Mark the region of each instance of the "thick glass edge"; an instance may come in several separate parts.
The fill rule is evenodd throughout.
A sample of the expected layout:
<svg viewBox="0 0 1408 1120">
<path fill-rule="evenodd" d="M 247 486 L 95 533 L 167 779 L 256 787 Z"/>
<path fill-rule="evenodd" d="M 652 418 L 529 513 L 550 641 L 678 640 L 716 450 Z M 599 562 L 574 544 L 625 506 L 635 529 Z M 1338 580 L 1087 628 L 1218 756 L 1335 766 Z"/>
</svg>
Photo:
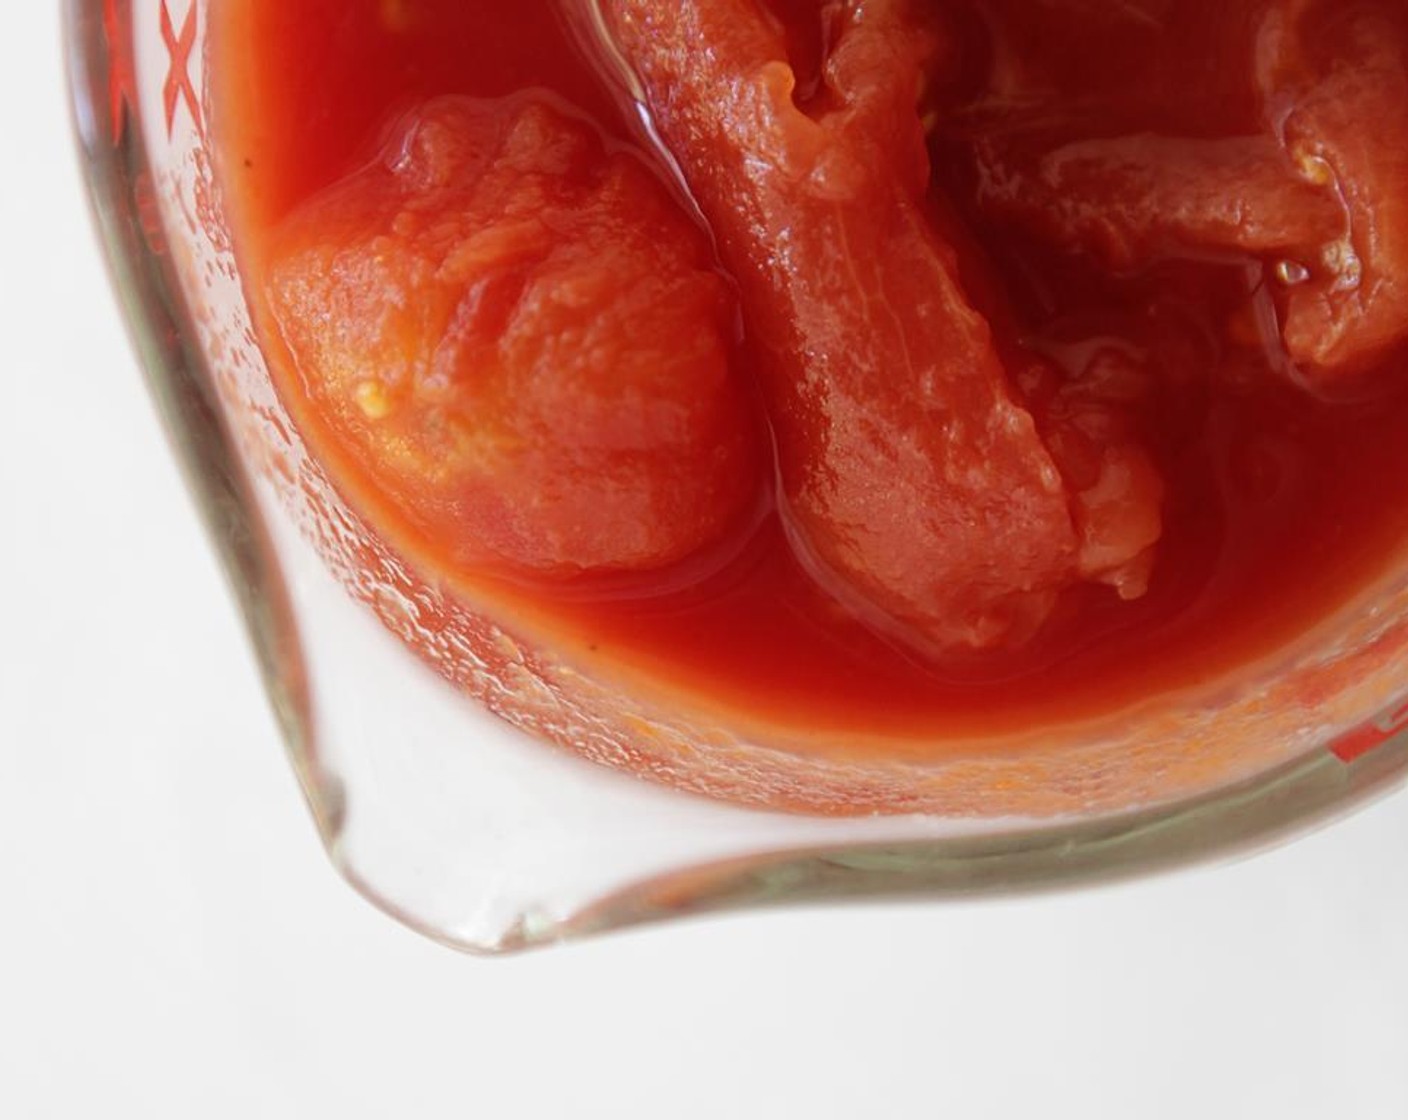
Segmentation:
<svg viewBox="0 0 1408 1120">
<path fill-rule="evenodd" d="M 500 949 L 525 949 L 562 940 L 666 920 L 744 908 L 873 900 L 956 899 L 1039 893 L 1114 884 L 1137 877 L 1248 857 L 1319 829 L 1397 790 L 1408 778 L 1408 733 L 1359 760 L 1346 764 L 1326 749 L 1242 784 L 1199 799 L 1084 822 L 1029 828 L 988 836 L 941 841 L 809 850 L 727 861 L 634 885 L 550 928 L 524 924 Z"/>
<path fill-rule="evenodd" d="M 1056 889 L 1107 882 L 1253 852 L 1326 823 L 1399 785 L 1408 775 L 1408 735 L 1349 765 L 1323 750 L 1227 791 L 1163 807 L 1088 821 L 1031 825 L 987 837 L 775 852 L 681 869 L 626 887 L 560 921 L 538 922 L 528 915 L 494 942 L 457 942 L 393 905 L 339 856 L 340 800 L 335 784 L 318 771 L 311 735 L 300 648 L 284 588 L 248 483 L 215 400 L 214 386 L 203 358 L 182 340 L 191 337 L 189 318 L 177 284 L 147 248 L 143 233 L 121 200 L 129 197 L 147 162 L 134 111 L 120 140 L 104 133 L 103 99 L 94 95 L 106 83 L 107 59 L 100 0 L 62 0 L 61 15 L 72 118 L 92 216 L 126 327 L 180 467 L 237 601 L 278 722 L 323 842 L 338 872 L 369 901 L 412 929 L 453 948 L 479 955 L 504 954 L 654 922 L 742 908 L 863 900 L 966 897 Z"/>
<path fill-rule="evenodd" d="M 186 342 L 193 334 L 179 286 L 150 249 L 133 208 L 123 203 L 133 199 L 148 162 L 135 106 L 127 106 L 121 134 L 113 136 L 102 91 L 108 80 L 109 52 L 100 0 L 63 0 L 60 15 L 71 123 L 91 218 L 123 323 L 168 441 L 245 626 L 268 698 L 317 826 L 326 840 L 338 831 L 339 800 L 334 785 L 314 772 L 302 656 L 286 593 L 246 478 L 217 405 L 212 380 L 201 356 Z"/>
</svg>

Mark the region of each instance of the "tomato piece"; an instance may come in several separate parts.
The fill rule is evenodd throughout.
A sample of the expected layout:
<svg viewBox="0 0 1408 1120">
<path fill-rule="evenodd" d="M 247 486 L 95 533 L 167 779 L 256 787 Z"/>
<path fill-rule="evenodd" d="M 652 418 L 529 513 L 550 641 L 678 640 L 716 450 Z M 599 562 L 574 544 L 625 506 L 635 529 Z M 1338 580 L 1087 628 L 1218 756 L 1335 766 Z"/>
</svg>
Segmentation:
<svg viewBox="0 0 1408 1120">
<path fill-rule="evenodd" d="M 536 95 L 505 101 L 437 100 L 414 111 L 391 134 L 381 159 L 299 210 L 281 230 L 269 273 L 268 298 L 315 414 L 377 487 L 462 565 L 507 566 L 546 576 L 658 567 L 679 559 L 720 536 L 759 490 L 761 455 L 747 394 L 729 371 L 733 304 L 701 234 L 677 208 L 662 185 L 632 156 L 607 152 L 595 131 Z"/>
<path fill-rule="evenodd" d="M 1052 126 L 1004 130 L 973 140 L 979 182 L 978 203 L 995 218 L 1015 223 L 1063 250 L 1088 253 L 1114 269 L 1132 269 L 1162 257 L 1234 253 L 1262 256 L 1280 294 L 1285 349 L 1308 382 L 1324 385 L 1366 370 L 1408 334 L 1408 18 L 1377 3 L 1330 3 L 1325 0 L 1276 0 L 1268 5 L 1228 5 L 1226 44 L 1242 44 L 1260 101 L 1264 133 L 1237 138 L 1213 138 L 1138 131 L 1116 138 L 1051 139 Z M 1101 91 L 1098 112 L 1091 103 L 1066 105 L 1060 131 L 1070 132 L 1072 120 L 1127 116 L 1143 95 Z M 1189 85 L 1197 75 L 1196 59 L 1169 51 Z M 1063 110 L 1046 105 L 1043 114 L 1060 117 Z"/>
<path fill-rule="evenodd" d="M 1287 152 L 1306 178 L 1322 184 L 1341 199 L 1346 217 L 1337 237 L 1323 244 L 1317 259 L 1309 261 L 1305 279 L 1288 293 L 1283 334 L 1288 351 L 1314 381 L 1358 374 L 1408 336 L 1408 14 L 1362 3 L 1312 3 L 1290 0 L 1263 32 L 1260 60 L 1268 99 L 1284 118 L 1282 133 Z"/>
<path fill-rule="evenodd" d="M 1030 140 L 1009 135 L 979 140 L 974 148 L 979 172 L 978 204 L 994 218 L 1016 224 L 1063 250 L 1089 253 L 1114 270 L 1128 270 L 1162 257 L 1235 250 L 1253 255 L 1320 246 L 1335 237 L 1342 224 L 1342 211 L 1335 196 L 1322 186 L 1298 178 L 1283 148 L 1271 138 L 1188 139 L 1146 133 L 1118 138 L 1077 141 L 1043 151 Z"/>
<path fill-rule="evenodd" d="M 1017 377 L 1048 448 L 1071 493 L 1071 509 L 1081 541 L 1077 572 L 1082 579 L 1109 584 L 1125 599 L 1140 598 L 1148 589 L 1156 546 L 1162 535 L 1163 480 L 1142 441 L 1153 411 L 1156 381 L 1148 365 L 1123 348 L 1098 342 L 1086 347 L 1088 355 L 1063 376 L 1046 362 L 1034 362 Z"/>
<path fill-rule="evenodd" d="M 988 323 L 973 307 L 959 278 L 957 259 L 927 198 L 929 166 L 917 104 L 926 67 L 944 45 L 897 0 L 822 4 L 827 49 L 815 88 L 800 89 L 783 30 L 752 0 L 606 0 L 602 5 L 618 47 L 644 91 L 654 122 L 715 232 L 722 257 L 739 282 L 750 327 L 766 352 L 764 380 L 793 540 L 836 595 L 884 628 L 917 647 L 981 648 L 1019 640 L 1041 625 L 1061 588 L 1079 578 L 1083 543 L 1066 487 L 1029 414 L 1015 399 Z M 1142 532 L 1135 541 L 1100 540 L 1107 574 L 1143 554 L 1148 542 Z"/>
</svg>

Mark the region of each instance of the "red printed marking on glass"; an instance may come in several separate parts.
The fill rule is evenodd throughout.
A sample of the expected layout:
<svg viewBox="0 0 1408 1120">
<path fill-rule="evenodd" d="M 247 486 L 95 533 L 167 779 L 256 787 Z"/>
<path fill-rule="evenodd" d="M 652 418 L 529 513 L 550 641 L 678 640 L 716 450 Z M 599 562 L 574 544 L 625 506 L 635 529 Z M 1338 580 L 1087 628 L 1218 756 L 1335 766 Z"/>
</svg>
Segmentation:
<svg viewBox="0 0 1408 1120">
<path fill-rule="evenodd" d="M 1332 753 L 1346 763 L 1353 762 L 1369 754 L 1394 738 L 1401 732 L 1408 731 L 1408 700 L 1404 700 L 1369 723 L 1343 737 L 1331 747 Z"/>
<path fill-rule="evenodd" d="M 129 0 L 103 0 L 103 26 L 108 48 L 109 70 L 108 77 L 111 137 L 115 143 L 123 137 L 127 110 L 135 101 L 136 84 L 131 37 L 131 17 Z"/>
<path fill-rule="evenodd" d="M 197 34 L 197 5 L 192 1 L 178 36 L 166 0 L 162 0 L 160 15 L 160 31 L 170 56 L 170 67 L 163 88 L 163 92 L 168 138 L 172 132 L 178 102 L 184 101 L 197 132 L 203 138 L 204 134 L 199 105 L 189 74 L 190 61 Z"/>
</svg>

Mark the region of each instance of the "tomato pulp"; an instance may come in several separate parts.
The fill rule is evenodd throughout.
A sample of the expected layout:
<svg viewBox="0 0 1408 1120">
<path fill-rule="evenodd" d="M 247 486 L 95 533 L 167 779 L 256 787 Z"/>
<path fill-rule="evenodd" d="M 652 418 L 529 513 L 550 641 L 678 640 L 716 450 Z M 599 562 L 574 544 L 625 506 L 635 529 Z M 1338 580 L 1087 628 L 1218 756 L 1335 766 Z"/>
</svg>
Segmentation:
<svg viewBox="0 0 1408 1120">
<path fill-rule="evenodd" d="M 1289 0 L 1092 5 L 1076 0 L 538 0 L 512 5 L 466 0 L 254 0 L 213 5 L 211 100 L 223 184 L 256 319 L 280 391 L 308 444 L 354 507 L 433 582 L 523 619 L 586 669 L 665 681 L 676 700 L 846 744 L 845 752 L 943 760 L 949 744 L 1095 717 L 1214 679 L 1299 636 L 1382 571 L 1406 531 L 1408 411 L 1408 26 L 1393 2 Z"/>
</svg>

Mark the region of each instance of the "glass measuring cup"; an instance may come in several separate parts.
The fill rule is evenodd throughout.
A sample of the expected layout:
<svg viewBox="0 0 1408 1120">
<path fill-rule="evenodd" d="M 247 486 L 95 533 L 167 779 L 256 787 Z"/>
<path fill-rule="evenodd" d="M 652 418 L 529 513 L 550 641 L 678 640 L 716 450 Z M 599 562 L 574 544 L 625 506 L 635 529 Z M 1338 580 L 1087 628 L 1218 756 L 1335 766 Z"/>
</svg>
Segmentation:
<svg viewBox="0 0 1408 1120">
<path fill-rule="evenodd" d="M 96 210 L 119 292 L 155 396 L 243 609 L 303 789 L 335 864 L 366 896 L 424 932 L 465 948 L 502 951 L 653 918 L 727 906 L 907 894 L 938 896 L 1046 886 L 1132 873 L 1272 840 L 1350 806 L 1407 771 L 1408 566 L 1402 563 L 1300 641 L 1203 689 L 1090 728 L 1045 729 L 1041 754 L 994 750 L 957 764 L 867 769 L 803 765 L 784 742 L 751 742 L 660 708 L 630 708 L 511 620 L 478 614 L 447 597 L 367 528 L 301 441 L 268 377 L 223 209 L 217 159 L 206 128 L 207 2 L 193 0 L 68 0 L 66 14 L 77 124 Z M 787 813 L 645 783 L 612 763 L 699 789 L 725 790 L 741 764 L 802 784 L 820 801 L 828 788 L 906 804 L 912 812 L 879 816 Z"/>
</svg>

